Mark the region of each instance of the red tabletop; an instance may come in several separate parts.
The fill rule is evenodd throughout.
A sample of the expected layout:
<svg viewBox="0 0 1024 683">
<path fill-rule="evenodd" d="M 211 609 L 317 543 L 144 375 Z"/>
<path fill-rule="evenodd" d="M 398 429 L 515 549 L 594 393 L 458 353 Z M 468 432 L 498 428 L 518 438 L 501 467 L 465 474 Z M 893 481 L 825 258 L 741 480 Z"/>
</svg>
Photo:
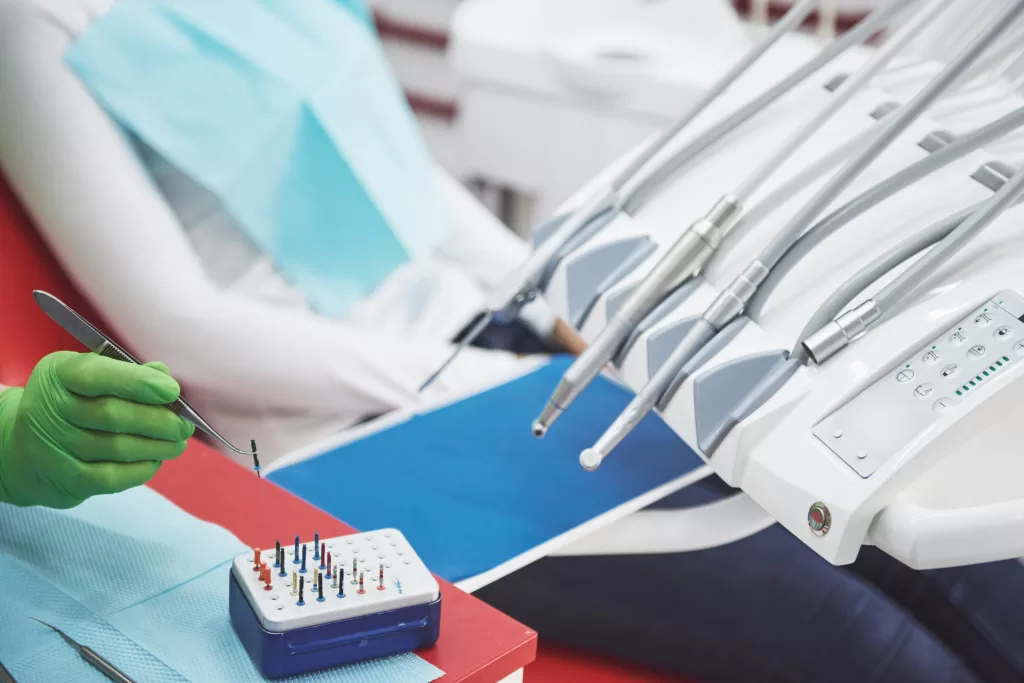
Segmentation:
<svg viewBox="0 0 1024 683">
<path fill-rule="evenodd" d="M 247 545 L 266 548 L 274 546 L 276 540 L 288 541 L 297 533 L 309 536 L 316 532 L 325 537 L 353 533 L 352 528 L 269 481 L 261 479 L 201 442 L 193 440 L 186 453 L 176 460 L 165 463 L 149 485 L 190 514 L 226 528 Z M 440 636 L 436 646 L 416 653 L 445 672 L 443 682 L 494 683 L 531 663 L 536 655 L 537 633 L 439 578 L 443 599 Z"/>
</svg>

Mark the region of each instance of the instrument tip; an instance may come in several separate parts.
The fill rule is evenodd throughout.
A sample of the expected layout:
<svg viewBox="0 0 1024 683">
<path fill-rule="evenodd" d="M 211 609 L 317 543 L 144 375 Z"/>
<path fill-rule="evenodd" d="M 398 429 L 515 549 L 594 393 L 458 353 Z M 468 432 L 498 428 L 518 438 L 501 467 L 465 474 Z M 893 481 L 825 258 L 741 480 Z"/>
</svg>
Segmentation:
<svg viewBox="0 0 1024 683">
<path fill-rule="evenodd" d="M 441 366 L 443 367 L 436 371 L 422 384 L 420 386 L 417 393 L 421 393 L 425 391 L 437 378 L 441 373 L 445 366 Z"/>
<path fill-rule="evenodd" d="M 260 467 L 257 446 L 254 439 L 250 441 L 251 447 L 251 451 L 254 465 L 253 467 L 259 478 L 261 478 Z"/>
<path fill-rule="evenodd" d="M 543 438 L 556 420 L 559 418 L 564 410 L 553 400 L 549 400 L 541 413 L 534 422 L 532 428 L 533 434 L 538 438 Z"/>
<path fill-rule="evenodd" d="M 581 452 L 579 460 L 582 467 L 588 471 L 595 471 L 600 465 L 604 458 L 604 454 L 595 448 L 587 448 Z"/>
</svg>

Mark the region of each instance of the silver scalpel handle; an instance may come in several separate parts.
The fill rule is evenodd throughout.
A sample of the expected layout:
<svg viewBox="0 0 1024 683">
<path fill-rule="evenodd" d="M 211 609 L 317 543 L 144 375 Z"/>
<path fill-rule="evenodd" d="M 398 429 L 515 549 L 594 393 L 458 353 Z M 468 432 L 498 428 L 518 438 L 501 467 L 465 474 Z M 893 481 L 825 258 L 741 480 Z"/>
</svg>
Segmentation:
<svg viewBox="0 0 1024 683">
<path fill-rule="evenodd" d="M 235 452 L 245 455 L 250 455 L 250 451 L 244 451 L 237 448 L 210 426 L 189 403 L 180 397 L 173 402 L 165 405 L 170 411 L 193 424 L 199 429 Z M 126 351 L 108 339 L 101 348 L 97 351 L 98 355 L 120 361 L 141 365 L 139 361 Z"/>
</svg>

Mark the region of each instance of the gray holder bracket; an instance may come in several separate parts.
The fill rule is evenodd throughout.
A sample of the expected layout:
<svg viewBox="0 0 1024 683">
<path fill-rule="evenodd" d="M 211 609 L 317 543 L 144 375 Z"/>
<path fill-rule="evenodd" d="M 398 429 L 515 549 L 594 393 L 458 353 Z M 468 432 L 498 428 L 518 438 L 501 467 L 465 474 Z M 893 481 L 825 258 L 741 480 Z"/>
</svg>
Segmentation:
<svg viewBox="0 0 1024 683">
<path fill-rule="evenodd" d="M 695 421 L 698 446 L 706 456 L 711 456 L 734 427 L 767 402 L 793 375 L 802 364 L 797 360 L 789 358 L 786 351 L 778 350 L 734 359 L 695 381 Z"/>
<path fill-rule="evenodd" d="M 623 305 L 633 294 L 639 286 L 640 283 L 637 282 L 612 294 L 607 298 L 605 306 L 607 320 L 611 320 Z"/>
<path fill-rule="evenodd" d="M 927 153 L 931 154 L 942 149 L 955 141 L 956 137 L 953 133 L 945 130 L 936 130 L 924 137 L 917 145 Z"/>
<path fill-rule="evenodd" d="M 675 376 L 658 401 L 657 406 L 659 410 L 664 410 L 685 381 L 704 365 L 707 361 L 721 351 L 737 336 L 740 331 L 749 321 L 745 316 L 741 316 L 730 323 L 717 334 L 696 354 L 691 358 Z M 699 318 L 695 317 L 691 322 L 691 326 Z"/>
<path fill-rule="evenodd" d="M 571 213 L 565 213 L 552 216 L 547 219 L 540 224 L 533 230 L 531 239 L 533 248 L 538 247 L 555 233 L 560 226 L 570 217 Z"/>
<path fill-rule="evenodd" d="M 837 91 L 848 79 L 850 75 L 841 73 L 834 76 L 824 84 L 824 89 L 832 94 Z"/>
<path fill-rule="evenodd" d="M 875 110 L 869 113 L 871 117 L 876 120 L 880 120 L 884 118 L 901 107 L 900 103 L 892 101 L 880 104 Z"/>
<path fill-rule="evenodd" d="M 568 264 L 566 274 L 568 285 L 568 306 L 570 321 L 576 328 L 580 329 L 599 298 L 610 288 L 620 281 L 636 268 L 657 249 L 656 243 L 647 235 L 640 235 L 612 242 L 599 247 Z"/>
<path fill-rule="evenodd" d="M 983 165 L 970 177 L 994 192 L 998 192 L 1002 187 L 1016 172 L 1014 168 L 1003 162 L 999 161 L 993 161 Z"/>
<path fill-rule="evenodd" d="M 679 344 L 696 322 L 700 319 L 700 315 L 693 315 L 677 321 L 654 334 L 647 340 L 648 377 L 653 377 L 669 358 L 672 352 Z"/>
<path fill-rule="evenodd" d="M 643 335 L 660 322 L 692 295 L 704 281 L 700 275 L 689 279 L 668 293 L 656 307 L 637 324 L 613 359 L 613 363 L 620 368 L 628 355 Z M 673 336 L 674 341 L 664 353 L 660 346 L 661 342 L 654 342 L 659 348 L 654 348 L 650 345 L 656 339 L 653 335 L 648 342 L 648 361 L 649 377 L 667 359 L 668 355 L 681 338 L 681 336 Z M 609 321 L 617 312 L 624 299 L 616 297 L 608 300 L 608 315 Z M 620 294 L 632 295 L 635 286 Z M 655 366 L 651 360 L 655 355 L 660 359 Z M 663 334 L 659 330 L 658 337 Z"/>
<path fill-rule="evenodd" d="M 539 285 L 541 289 L 546 288 L 559 263 L 608 225 L 618 214 L 613 208 L 606 208 L 593 217 L 577 230 L 557 252 L 555 256 L 547 263 L 540 279 Z M 558 225 L 564 223 L 564 218 Z"/>
</svg>

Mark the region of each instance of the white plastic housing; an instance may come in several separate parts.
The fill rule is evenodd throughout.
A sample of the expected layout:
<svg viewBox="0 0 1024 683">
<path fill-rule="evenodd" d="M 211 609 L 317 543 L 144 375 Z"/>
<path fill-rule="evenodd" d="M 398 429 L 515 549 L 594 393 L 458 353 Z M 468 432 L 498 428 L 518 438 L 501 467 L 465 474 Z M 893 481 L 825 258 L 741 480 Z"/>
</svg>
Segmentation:
<svg viewBox="0 0 1024 683">
<path fill-rule="evenodd" d="M 970 176 L 984 163 L 1017 161 L 1000 155 L 1014 147 L 1005 140 L 987 150 L 976 151 L 873 208 L 822 243 L 792 269 L 764 305 L 760 315 L 681 386 L 661 416 L 728 483 L 739 488 L 822 557 L 837 565 L 854 561 L 862 544 L 874 544 L 914 568 L 951 566 L 1024 556 L 1024 459 L 1018 457 L 1024 424 L 1017 412 L 1024 395 L 1018 363 L 1012 363 L 994 380 L 974 389 L 971 400 L 960 401 L 909 436 L 901 435 L 896 453 L 868 477 L 862 477 L 815 436 L 814 427 L 878 381 L 896 372 L 909 358 L 1002 291 L 1024 293 L 1024 242 L 1020 238 L 1024 206 L 1009 210 L 864 335 L 821 366 L 802 367 L 763 405 L 733 429 L 712 454 L 699 453 L 695 411 L 701 410 L 694 388 L 727 362 L 750 355 L 791 350 L 812 313 L 850 276 L 932 222 L 991 197 L 994 192 Z M 599 240 L 612 240 L 626 234 L 651 234 L 662 251 L 692 220 L 707 210 L 722 192 L 739 183 L 753 162 L 738 161 L 735 147 L 700 161 L 671 181 L 639 214 L 612 224 Z M 772 235 L 829 176 L 824 174 L 750 224 L 741 221 L 706 268 L 698 291 L 639 339 L 621 365 L 622 380 L 639 390 L 650 378 L 644 342 L 674 320 L 698 313 L 757 254 Z M 944 106 L 918 121 L 831 205 L 831 210 L 927 154 L 917 143 L 935 130 L 963 134 L 1024 103 L 1007 89 L 986 105 Z M 810 108 L 822 100 L 812 87 L 786 99 L 732 143 L 754 158 L 769 151 L 804 98 Z M 836 120 L 851 134 L 874 103 L 913 95 L 926 68 L 915 85 L 896 81 L 856 97 Z M 753 205 L 844 135 L 840 124 L 807 143 Z M 584 337 L 592 340 L 604 325 L 606 302 L 619 291 L 614 287 L 598 300 L 583 328 Z M 880 402 L 876 416 L 866 407 L 857 419 L 883 425 L 899 418 L 900 404 Z M 818 501 L 827 505 L 832 523 L 827 533 L 818 536 L 808 524 L 809 508 Z M 555 312 L 563 316 L 566 266 L 557 269 L 549 291 Z M 860 304 L 902 271 L 905 265 L 879 279 L 850 304 Z M 643 266 L 618 286 L 628 287 L 646 272 Z M 581 258 L 598 240 L 567 257 Z"/>
</svg>

